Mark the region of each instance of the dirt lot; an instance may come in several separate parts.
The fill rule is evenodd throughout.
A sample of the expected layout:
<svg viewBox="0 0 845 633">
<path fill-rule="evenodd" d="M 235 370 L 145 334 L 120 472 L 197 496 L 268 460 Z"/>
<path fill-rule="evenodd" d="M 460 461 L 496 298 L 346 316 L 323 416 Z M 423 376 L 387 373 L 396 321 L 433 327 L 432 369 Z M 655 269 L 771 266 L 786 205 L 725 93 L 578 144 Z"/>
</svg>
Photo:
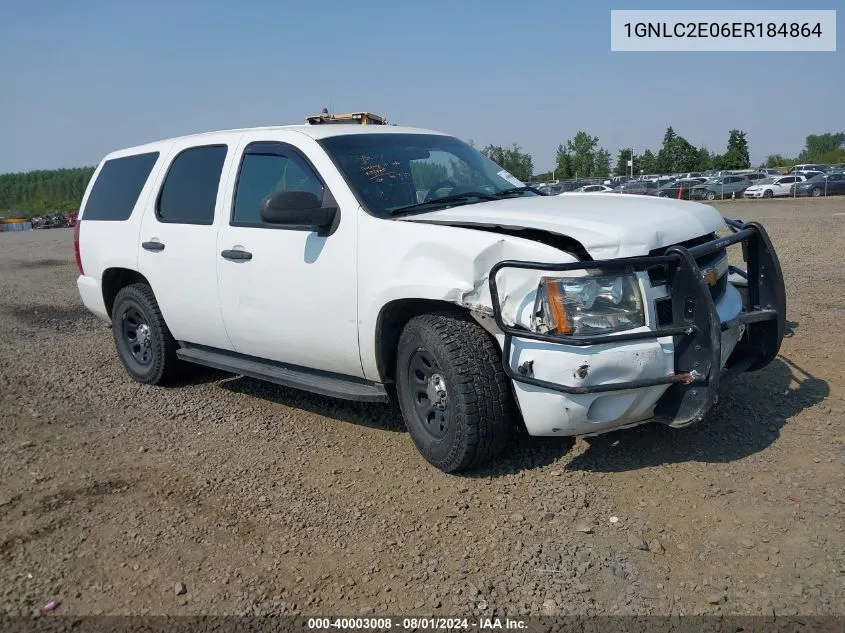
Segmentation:
<svg viewBox="0 0 845 633">
<path fill-rule="evenodd" d="M 0 613 L 29 613 L 51 598 L 63 601 L 59 613 L 408 614 L 695 614 L 845 614 L 845 378 L 842 362 L 845 345 L 845 198 L 825 200 L 724 202 L 716 205 L 728 216 L 764 220 L 778 248 L 788 282 L 790 331 L 776 363 L 725 386 L 719 407 L 705 423 L 684 431 L 650 425 L 589 440 L 518 439 L 498 464 L 466 477 L 442 475 L 419 458 L 392 407 L 341 403 L 222 374 L 204 373 L 178 388 L 149 388 L 130 382 L 116 358 L 109 330 L 84 311 L 76 292 L 70 229 L 0 235 Z"/>
</svg>

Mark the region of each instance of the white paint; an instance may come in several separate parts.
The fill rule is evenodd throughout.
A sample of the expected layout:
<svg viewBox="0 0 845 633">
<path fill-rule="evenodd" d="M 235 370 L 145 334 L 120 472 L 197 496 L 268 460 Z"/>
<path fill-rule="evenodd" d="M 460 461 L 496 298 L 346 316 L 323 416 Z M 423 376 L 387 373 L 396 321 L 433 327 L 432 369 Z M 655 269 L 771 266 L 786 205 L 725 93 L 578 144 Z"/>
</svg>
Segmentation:
<svg viewBox="0 0 845 633">
<path fill-rule="evenodd" d="M 724 225 L 721 216 L 709 205 L 644 196 L 575 194 L 562 197 L 523 197 L 479 203 L 390 220 L 374 217 L 362 209 L 347 183 L 316 140 L 333 134 L 423 132 L 390 126 L 295 126 L 221 132 L 169 140 L 113 154 L 109 157 L 153 150 L 162 152 L 129 222 L 83 222 L 81 233 L 85 275 L 77 282 L 86 307 L 104 317 L 100 279 L 105 268 L 119 266 L 142 272 L 150 281 L 169 327 L 177 339 L 376 381 L 381 380 L 376 360 L 378 316 L 390 302 L 405 299 L 429 299 L 459 304 L 480 314 L 492 313 L 488 277 L 492 265 L 507 258 L 560 263 L 576 261 L 573 255 L 518 236 L 447 225 L 454 222 L 487 227 L 533 228 L 565 235 L 580 241 L 595 259 L 638 255 L 714 231 Z M 229 218 L 242 151 L 250 141 L 281 141 L 295 146 L 309 158 L 336 199 L 341 214 L 338 229 L 326 238 L 309 231 L 231 226 Z M 660 377 L 673 373 L 672 338 L 574 348 L 516 338 L 509 362 L 515 365 L 526 359 L 535 360 L 535 376 L 565 384 L 592 384 Z M 568 435 L 600 432 L 648 419 L 665 386 L 620 392 L 571 396 L 518 383 L 514 390 L 529 432 L 536 435 Z M 213 226 L 164 224 L 155 218 L 155 201 L 169 161 L 183 148 L 224 142 L 229 149 L 220 184 Z M 528 324 L 541 271 L 506 269 L 497 278 L 505 322 Z M 638 274 L 647 312 L 645 329 L 654 328 L 653 300 L 667 292 Z M 717 307 L 723 320 L 739 313 L 738 292 L 730 286 Z M 239 247 L 254 254 L 249 262 L 223 260 L 220 251 Z M 153 254 L 140 248 L 140 242 L 158 239 L 167 247 Z M 582 364 L 590 365 L 586 379 L 575 376 Z M 501 347 L 504 337 L 491 326 Z"/>
<path fill-rule="evenodd" d="M 534 228 L 570 236 L 580 242 L 595 259 L 645 255 L 651 250 L 715 231 L 724 225 L 724 220 L 714 208 L 709 205 L 667 198 L 620 194 L 601 196 L 589 194 L 571 194 L 566 196 L 521 197 L 434 211 L 401 219 L 412 222 L 439 223 L 462 223 L 492 226 Z"/>
</svg>

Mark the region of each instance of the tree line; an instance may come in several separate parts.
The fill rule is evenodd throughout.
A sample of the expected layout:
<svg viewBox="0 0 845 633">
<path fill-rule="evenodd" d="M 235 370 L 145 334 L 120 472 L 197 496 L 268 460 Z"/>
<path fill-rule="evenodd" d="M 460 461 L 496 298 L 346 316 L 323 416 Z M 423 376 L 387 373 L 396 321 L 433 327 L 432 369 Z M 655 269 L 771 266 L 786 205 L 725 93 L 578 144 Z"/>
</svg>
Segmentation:
<svg viewBox="0 0 845 633">
<path fill-rule="evenodd" d="M 515 143 L 508 147 L 490 144 L 480 150 L 483 154 L 523 181 L 582 178 L 606 178 L 609 174 L 624 175 L 630 171 L 631 148 L 619 149 L 614 166 L 610 152 L 599 144 L 599 138 L 584 131 L 579 132 L 557 147 L 555 168 L 551 171 L 535 175 L 532 156 Z M 77 210 L 93 172 L 93 167 L 33 171 L 0 175 L 0 212 L 16 211 L 31 215 L 55 210 L 67 212 Z M 633 174 L 676 173 L 714 169 L 744 169 L 750 167 L 749 145 L 746 133 L 738 129 L 730 130 L 725 152 L 720 154 L 709 151 L 706 147 L 695 147 L 670 126 L 665 132 L 662 144 L 656 153 L 649 149 L 633 155 Z M 761 166 L 780 167 L 803 163 L 845 164 L 845 132 L 829 133 L 807 135 L 802 153 L 793 158 L 778 154 L 769 155 Z M 444 180 L 469 180 L 468 174 L 462 174 L 461 165 L 454 161 L 450 169 L 440 164 L 420 162 L 411 166 L 415 181 L 419 187 L 429 188 Z"/>
<path fill-rule="evenodd" d="M 74 211 L 78 209 L 88 183 L 94 171 L 94 167 L 83 167 L 51 170 L 41 170 L 0 175 L 0 211 L 18 211 L 28 216 L 55 210 L 65 212 Z"/>
<path fill-rule="evenodd" d="M 581 130 L 574 137 L 559 145 L 556 154 L 556 164 L 553 170 L 538 174 L 532 173 L 533 158 L 516 144 L 506 149 L 500 146 L 489 145 L 481 151 L 523 181 L 584 178 L 605 178 L 611 175 L 623 175 L 631 173 L 631 148 L 618 149 L 615 165 L 611 166 L 611 153 L 599 144 L 599 138 Z M 706 147 L 695 147 L 670 126 L 666 131 L 660 148 L 655 152 L 650 149 L 633 153 L 633 174 L 679 173 L 715 169 L 725 170 L 746 169 L 751 167 L 747 134 L 743 130 L 734 129 L 729 131 L 726 147 L 723 153 L 712 152 Z M 791 158 L 778 154 L 768 156 L 759 167 L 783 167 L 803 163 L 815 163 L 836 164 L 845 162 L 845 132 L 810 135 L 805 138 L 805 147 L 797 157 Z"/>
</svg>

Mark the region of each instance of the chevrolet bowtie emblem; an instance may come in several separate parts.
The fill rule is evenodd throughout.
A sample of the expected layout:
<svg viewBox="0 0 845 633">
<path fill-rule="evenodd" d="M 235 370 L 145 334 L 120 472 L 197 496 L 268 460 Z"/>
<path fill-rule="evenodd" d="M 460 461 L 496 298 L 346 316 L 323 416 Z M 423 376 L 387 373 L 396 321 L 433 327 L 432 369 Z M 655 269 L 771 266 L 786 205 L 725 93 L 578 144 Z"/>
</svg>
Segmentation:
<svg viewBox="0 0 845 633">
<path fill-rule="evenodd" d="M 719 278 L 719 274 L 717 268 L 707 268 L 702 271 L 702 275 L 703 279 L 708 287 L 712 287 L 716 285 Z"/>
</svg>

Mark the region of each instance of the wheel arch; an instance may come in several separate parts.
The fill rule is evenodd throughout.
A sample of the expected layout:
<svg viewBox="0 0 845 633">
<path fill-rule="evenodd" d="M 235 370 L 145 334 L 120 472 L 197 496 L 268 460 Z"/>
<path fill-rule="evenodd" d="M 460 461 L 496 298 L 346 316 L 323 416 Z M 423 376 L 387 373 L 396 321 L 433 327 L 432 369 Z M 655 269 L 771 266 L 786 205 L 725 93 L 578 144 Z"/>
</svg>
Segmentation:
<svg viewBox="0 0 845 633">
<path fill-rule="evenodd" d="M 133 269 L 118 267 L 112 267 L 103 271 L 101 283 L 104 303 L 109 319 L 112 315 L 112 311 L 115 299 L 118 293 L 123 287 L 136 283 L 144 283 L 149 285 L 149 281 L 139 272 Z"/>
<path fill-rule="evenodd" d="M 384 383 L 394 383 L 398 341 L 403 328 L 412 318 L 425 314 L 436 313 L 446 313 L 463 316 L 471 316 L 470 310 L 446 300 L 411 298 L 401 298 L 389 302 L 382 307 L 377 318 L 374 343 L 376 354 L 376 362 L 380 379 Z"/>
</svg>

